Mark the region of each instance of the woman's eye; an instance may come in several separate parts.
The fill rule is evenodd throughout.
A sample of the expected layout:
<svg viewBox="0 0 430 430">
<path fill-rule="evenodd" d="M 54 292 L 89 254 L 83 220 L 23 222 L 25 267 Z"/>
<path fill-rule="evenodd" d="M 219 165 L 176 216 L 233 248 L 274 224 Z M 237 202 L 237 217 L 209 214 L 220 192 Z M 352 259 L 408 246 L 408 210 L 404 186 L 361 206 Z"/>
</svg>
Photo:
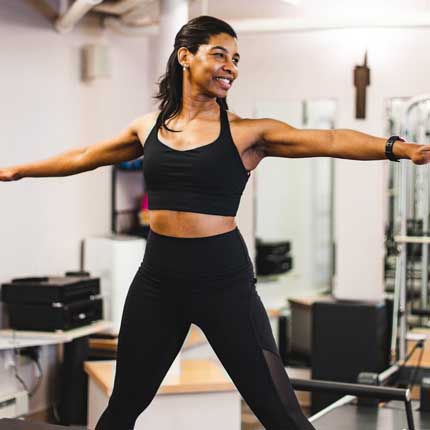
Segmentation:
<svg viewBox="0 0 430 430">
<path fill-rule="evenodd" d="M 235 64 L 236 65 L 240 64 L 239 63 L 239 59 L 237 58 L 233 58 L 233 60 L 232 60 Z M 218 56 L 224 57 L 225 54 L 223 53 L 216 53 L 213 55 Z"/>
</svg>

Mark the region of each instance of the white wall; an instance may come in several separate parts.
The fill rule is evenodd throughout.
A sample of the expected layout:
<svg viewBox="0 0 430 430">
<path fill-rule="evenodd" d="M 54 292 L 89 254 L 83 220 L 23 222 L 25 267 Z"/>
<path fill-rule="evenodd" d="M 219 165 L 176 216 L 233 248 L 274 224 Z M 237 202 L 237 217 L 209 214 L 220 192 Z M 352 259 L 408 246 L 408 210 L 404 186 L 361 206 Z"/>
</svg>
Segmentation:
<svg viewBox="0 0 430 430">
<path fill-rule="evenodd" d="M 65 36 L 56 33 L 44 19 L 24 2 L 7 1 L 2 4 L 0 34 L 2 58 L 0 83 L 3 102 L 0 108 L 0 157 L 2 166 L 24 163 L 49 157 L 71 148 L 87 145 L 112 136 L 122 130 L 128 122 L 148 109 L 149 82 L 145 79 L 149 65 L 145 59 L 149 48 L 147 39 L 135 39 L 106 36 L 106 41 L 111 46 L 112 76 L 110 80 L 86 84 L 80 82 L 79 48 L 85 43 L 99 41 L 103 32 L 82 29 Z M 79 267 L 79 241 L 87 235 L 107 232 L 110 227 L 110 168 L 102 168 L 94 171 L 66 178 L 24 179 L 15 183 L 3 184 L 0 189 L 2 211 L 0 227 L 1 242 L 7 245 L 0 247 L 0 281 L 15 276 L 51 274 Z"/>
</svg>

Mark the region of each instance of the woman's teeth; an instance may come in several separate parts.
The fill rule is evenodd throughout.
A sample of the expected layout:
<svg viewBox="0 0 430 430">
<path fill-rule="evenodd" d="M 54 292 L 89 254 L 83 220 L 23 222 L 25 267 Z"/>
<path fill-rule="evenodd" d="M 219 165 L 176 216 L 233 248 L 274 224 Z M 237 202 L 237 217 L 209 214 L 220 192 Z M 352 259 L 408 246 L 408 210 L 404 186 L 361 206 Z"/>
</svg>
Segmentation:
<svg viewBox="0 0 430 430">
<path fill-rule="evenodd" d="M 215 80 L 217 80 L 224 89 L 229 89 L 231 87 L 231 83 L 229 79 L 225 78 L 215 78 Z"/>
</svg>

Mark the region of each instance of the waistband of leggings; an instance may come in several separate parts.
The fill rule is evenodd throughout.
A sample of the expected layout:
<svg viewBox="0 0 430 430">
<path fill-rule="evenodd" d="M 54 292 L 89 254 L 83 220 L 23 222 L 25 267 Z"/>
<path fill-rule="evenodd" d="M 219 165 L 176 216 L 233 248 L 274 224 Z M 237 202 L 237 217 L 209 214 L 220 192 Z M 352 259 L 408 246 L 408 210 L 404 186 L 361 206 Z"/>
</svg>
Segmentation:
<svg viewBox="0 0 430 430">
<path fill-rule="evenodd" d="M 161 234 L 156 232 L 150 228 L 149 231 L 148 240 L 150 236 L 161 240 L 173 242 L 188 242 L 186 243 L 196 242 L 196 243 L 210 240 L 211 241 L 221 240 L 241 234 L 237 225 L 235 228 L 229 231 L 215 235 L 198 237 L 183 237 L 169 236 Z"/>
<path fill-rule="evenodd" d="M 172 274 L 183 274 L 187 276 L 200 278 L 211 277 L 239 272 L 248 272 L 252 264 L 243 238 L 237 226 L 232 230 L 211 236 L 195 237 L 176 237 L 163 235 L 150 230 L 145 251 L 144 266 L 152 270 L 161 271 Z"/>
</svg>

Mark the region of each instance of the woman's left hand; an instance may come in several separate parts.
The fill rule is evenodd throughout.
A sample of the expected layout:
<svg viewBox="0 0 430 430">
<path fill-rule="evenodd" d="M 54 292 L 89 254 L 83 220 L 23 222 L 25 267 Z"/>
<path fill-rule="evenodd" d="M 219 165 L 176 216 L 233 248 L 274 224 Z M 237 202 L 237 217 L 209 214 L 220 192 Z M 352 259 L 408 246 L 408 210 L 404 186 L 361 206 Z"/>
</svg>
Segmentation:
<svg viewBox="0 0 430 430">
<path fill-rule="evenodd" d="M 412 151 L 410 155 L 410 159 L 414 164 L 421 165 L 425 164 L 430 163 L 430 145 L 420 145 L 415 147 Z"/>
</svg>

